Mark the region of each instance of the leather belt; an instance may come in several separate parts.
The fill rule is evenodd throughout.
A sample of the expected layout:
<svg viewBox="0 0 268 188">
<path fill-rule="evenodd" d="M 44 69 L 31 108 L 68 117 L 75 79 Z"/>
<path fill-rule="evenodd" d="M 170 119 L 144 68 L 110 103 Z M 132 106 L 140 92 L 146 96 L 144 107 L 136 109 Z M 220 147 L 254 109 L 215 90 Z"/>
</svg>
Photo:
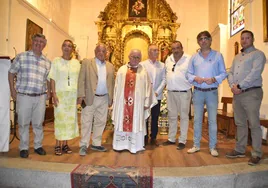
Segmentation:
<svg viewBox="0 0 268 188">
<path fill-rule="evenodd" d="M 106 94 L 95 94 L 95 96 L 102 97 L 108 95 Z"/>
<path fill-rule="evenodd" d="M 182 91 L 176 90 L 167 90 L 170 92 L 187 92 L 189 90 L 180 90 Z"/>
<path fill-rule="evenodd" d="M 215 88 L 202 88 L 194 87 L 194 89 L 204 92 L 213 91 L 213 90 L 217 90 L 216 86 Z"/>
<path fill-rule="evenodd" d="M 245 92 L 252 90 L 262 88 L 259 86 L 255 87 L 252 87 L 242 90 L 242 93 Z"/>
<path fill-rule="evenodd" d="M 33 97 L 41 96 L 45 94 L 46 94 L 46 92 L 42 93 L 24 93 L 18 92 L 19 94 L 28 96 Z"/>
</svg>

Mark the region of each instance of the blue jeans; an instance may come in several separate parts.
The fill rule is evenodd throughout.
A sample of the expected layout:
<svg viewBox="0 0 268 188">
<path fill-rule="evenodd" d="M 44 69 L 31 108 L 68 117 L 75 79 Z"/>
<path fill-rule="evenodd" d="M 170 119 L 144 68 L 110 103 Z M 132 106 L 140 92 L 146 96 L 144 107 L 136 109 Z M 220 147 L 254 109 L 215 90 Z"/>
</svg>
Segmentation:
<svg viewBox="0 0 268 188">
<path fill-rule="evenodd" d="M 196 90 L 195 89 L 193 95 L 194 115 L 194 146 L 200 148 L 200 143 L 202 135 L 202 125 L 203 119 L 204 105 L 206 105 L 206 107 L 208 114 L 209 135 L 209 148 L 213 150 L 216 146 L 217 142 L 217 119 L 218 97 L 218 90 L 209 91 L 205 92 Z"/>
</svg>

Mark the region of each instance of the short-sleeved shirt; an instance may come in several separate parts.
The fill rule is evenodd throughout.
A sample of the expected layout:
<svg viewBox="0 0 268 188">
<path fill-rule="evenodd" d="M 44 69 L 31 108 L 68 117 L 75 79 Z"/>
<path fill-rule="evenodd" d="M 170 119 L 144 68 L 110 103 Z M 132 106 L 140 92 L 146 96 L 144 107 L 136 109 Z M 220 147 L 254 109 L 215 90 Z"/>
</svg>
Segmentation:
<svg viewBox="0 0 268 188">
<path fill-rule="evenodd" d="M 27 51 L 17 55 L 10 67 L 9 72 L 17 75 L 16 88 L 17 92 L 24 93 L 32 94 L 34 93 L 36 94 L 45 93 L 47 89 L 46 83 L 47 81 L 47 77 L 51 67 L 51 63 L 43 54 L 39 57 L 35 56 L 35 54 L 31 51 Z"/>
</svg>

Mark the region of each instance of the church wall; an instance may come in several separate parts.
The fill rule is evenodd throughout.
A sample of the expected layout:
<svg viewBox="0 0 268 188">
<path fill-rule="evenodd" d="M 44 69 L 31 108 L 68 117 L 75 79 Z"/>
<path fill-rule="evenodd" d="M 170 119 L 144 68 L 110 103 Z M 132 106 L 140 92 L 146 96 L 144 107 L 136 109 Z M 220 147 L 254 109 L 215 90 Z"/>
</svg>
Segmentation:
<svg viewBox="0 0 268 188">
<path fill-rule="evenodd" d="M 98 16 L 100 11 L 104 11 L 105 7 L 111 0 L 91 0 L 90 2 L 86 0 L 80 0 L 79 3 L 73 0 L 71 5 L 70 28 L 70 34 L 74 37 L 76 45 L 78 45 L 79 53 L 82 58 L 94 56 L 94 48 L 98 41 L 97 34 L 97 27 L 94 22 L 98 20 Z M 196 42 L 196 36 L 200 31 L 208 29 L 208 0 L 196 1 L 198 0 L 187 0 L 187 2 L 183 0 L 166 0 L 169 4 L 172 9 L 176 14 L 178 18 L 177 22 L 182 24 L 178 30 L 177 35 L 177 40 L 180 40 L 183 44 L 185 53 L 192 54 L 199 48 Z"/>
<path fill-rule="evenodd" d="M 0 25 L 1 23 L 0 32 L 0 55 L 8 55 L 7 48 L 7 46 L 8 42 L 6 40 L 9 28 L 8 20 L 9 8 L 8 10 L 9 3 L 10 2 L 6 0 L 4 1 L 0 1 Z"/>
<path fill-rule="evenodd" d="M 186 0 L 188 1 L 182 0 L 167 0 L 167 1 L 172 9 L 176 14 L 178 18 L 177 22 L 182 24 L 181 25 L 177 32 L 177 39 L 181 41 L 184 47 L 185 54 L 186 53 L 191 55 L 194 54 L 199 47 L 197 43 L 196 37 L 198 33 L 204 30 L 208 30 L 208 0 Z"/>
<path fill-rule="evenodd" d="M 71 0 L 25 0 L 28 1 L 30 3 L 46 16 L 47 18 L 51 19 L 61 28 L 66 31 L 68 31 L 69 27 L 69 20 L 71 8 Z"/>
<path fill-rule="evenodd" d="M 226 68 L 229 68 L 232 64 L 233 59 L 235 55 L 234 50 L 234 43 L 237 41 L 240 45 L 240 38 L 241 32 L 238 33 L 230 38 L 229 13 L 229 0 L 218 0 L 217 3 L 213 0 L 209 0 L 209 25 L 210 31 L 214 31 L 218 24 L 222 23 L 226 25 L 227 23 L 227 30 L 226 34 L 221 34 L 221 40 L 223 43 L 222 38 L 225 38 L 225 43 L 221 49 L 225 49 L 224 57 L 225 61 Z M 255 41 L 254 43 L 255 47 L 262 50 L 265 54 L 268 59 L 268 43 L 263 42 L 263 9 L 262 0 L 245 0 L 245 25 L 246 23 L 245 29 L 250 30 L 254 33 L 255 37 Z M 261 114 L 266 116 L 268 119 L 268 74 L 266 74 L 268 67 L 266 62 L 266 66 L 262 75 L 263 79 L 263 89 L 264 93 L 261 110 Z M 223 84 L 223 90 L 224 96 L 232 96 L 232 94 L 226 80 L 225 80 Z M 241 46 L 238 47 L 241 49 Z"/>
<path fill-rule="evenodd" d="M 62 55 L 61 49 L 61 45 L 64 39 L 68 38 L 72 38 L 54 22 L 50 22 L 48 18 L 43 14 L 41 13 L 35 8 L 28 3 L 22 0 L 5 0 L 0 2 L 0 7 L 7 12 L 1 13 L 1 22 L 3 21 L 8 28 L 2 27 L 0 29 L 1 36 L 0 39 L 0 53 L 14 57 L 15 53 L 13 47 L 15 48 L 18 53 L 25 51 L 26 29 L 26 25 L 27 19 L 29 19 L 43 28 L 43 33 L 46 37 L 48 41 L 47 45 L 43 52 L 50 60 L 54 59 L 54 57 Z"/>
</svg>

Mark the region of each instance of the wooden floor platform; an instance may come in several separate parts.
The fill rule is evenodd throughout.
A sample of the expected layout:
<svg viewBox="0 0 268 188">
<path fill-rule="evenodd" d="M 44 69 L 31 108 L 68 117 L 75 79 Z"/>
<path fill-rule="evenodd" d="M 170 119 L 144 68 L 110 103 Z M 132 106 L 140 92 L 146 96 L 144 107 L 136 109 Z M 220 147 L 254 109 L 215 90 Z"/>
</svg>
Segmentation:
<svg viewBox="0 0 268 188">
<path fill-rule="evenodd" d="M 46 124 L 44 127 L 44 137 L 43 146 L 47 153 L 45 156 L 40 156 L 33 151 L 33 134 L 31 130 L 30 139 L 29 160 L 37 161 L 50 162 L 81 164 L 101 165 L 110 166 L 133 166 L 156 167 L 195 167 L 213 165 L 228 164 L 244 162 L 247 162 L 250 155 L 251 146 L 247 146 L 246 158 L 227 159 L 224 154 L 234 148 L 234 140 L 228 140 L 228 142 L 219 142 L 217 146 L 219 153 L 219 157 L 212 157 L 209 152 L 207 139 L 203 137 L 201 143 L 201 151 L 193 154 L 187 154 L 187 150 L 193 145 L 193 136 L 192 121 L 188 133 L 188 140 L 186 144 L 186 148 L 183 150 L 177 150 L 175 145 L 167 146 L 160 145 L 159 147 L 147 146 L 145 151 L 139 152 L 136 154 L 132 154 L 127 151 L 117 152 L 112 149 L 112 142 L 113 130 L 105 130 L 103 137 L 103 145 L 109 150 L 106 152 L 99 152 L 88 149 L 88 155 L 83 157 L 79 155 L 79 143 L 80 137 L 69 141 L 69 145 L 74 152 L 71 154 L 64 154 L 61 156 L 54 155 L 54 147 L 55 143 L 53 123 Z M 19 142 L 16 138 L 10 145 L 10 151 L 5 155 L 9 158 L 20 158 L 18 148 Z M 263 158 L 268 158 L 268 146 L 263 145 Z M 168 135 L 158 135 L 158 140 L 160 143 L 166 141 Z"/>
</svg>

